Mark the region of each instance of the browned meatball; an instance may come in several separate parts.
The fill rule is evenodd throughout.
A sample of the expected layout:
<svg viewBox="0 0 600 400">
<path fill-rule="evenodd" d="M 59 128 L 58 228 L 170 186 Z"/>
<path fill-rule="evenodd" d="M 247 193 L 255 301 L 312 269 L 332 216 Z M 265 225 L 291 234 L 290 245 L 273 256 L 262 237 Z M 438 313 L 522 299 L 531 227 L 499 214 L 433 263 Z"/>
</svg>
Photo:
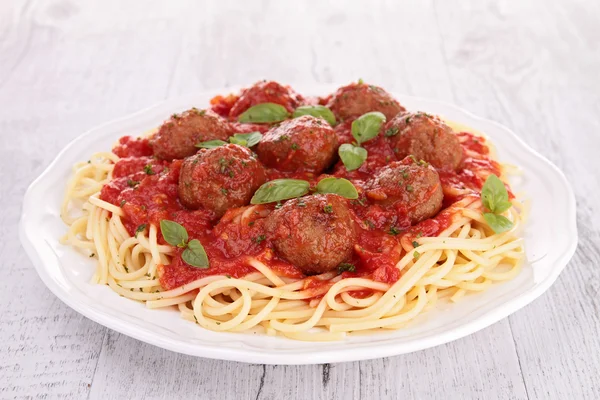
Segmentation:
<svg viewBox="0 0 600 400">
<path fill-rule="evenodd" d="M 266 174 L 264 168 L 249 149 L 238 145 L 230 144 L 210 149 L 202 149 L 195 155 L 185 159 L 180 170 L 178 190 L 181 203 L 188 208 L 193 209 L 203 208 L 214 212 L 217 217 L 221 216 L 230 208 L 243 206 L 248 204 L 255 191 L 266 181 Z"/>
<path fill-rule="evenodd" d="M 461 167 L 463 156 L 463 150 L 458 139 L 450 127 L 439 118 L 422 112 L 415 113 L 404 113 L 397 116 L 386 124 L 385 132 L 396 155 L 400 159 L 409 155 L 413 155 L 418 159 L 422 159 L 430 163 L 435 167 L 441 169 L 457 170 Z"/>
<path fill-rule="evenodd" d="M 263 103 L 272 103 L 279 104 L 285 107 L 290 113 L 302 103 L 303 97 L 296 93 L 288 86 L 284 86 L 276 82 L 267 80 L 258 82 L 251 87 L 242 91 L 241 95 L 233 105 L 229 113 L 230 117 L 235 118 L 252 106 Z"/>
<path fill-rule="evenodd" d="M 442 206 L 443 193 L 438 173 L 435 169 L 423 162 L 416 162 L 414 158 L 408 157 L 403 160 L 391 163 L 379 171 L 377 175 L 368 183 L 367 197 L 376 202 L 385 206 L 394 206 L 401 211 L 407 214 L 413 225 L 423 220 L 435 216 Z"/>
<path fill-rule="evenodd" d="M 377 86 L 360 83 L 352 84 L 339 88 L 329 101 L 327 105 L 340 121 L 356 118 L 368 112 L 378 111 L 384 114 L 388 121 L 401 112 L 406 110 L 392 96 L 383 89 Z"/>
<path fill-rule="evenodd" d="M 338 195 L 327 194 L 308 196 L 287 201 L 280 209 L 276 210 L 267 218 L 266 225 L 268 234 L 277 252 L 280 256 L 301 269 L 307 275 L 318 274 L 326 272 L 336 268 L 341 263 L 349 260 L 352 254 L 353 247 L 357 239 L 357 235 L 352 217 L 346 200 Z"/>
<path fill-rule="evenodd" d="M 226 141 L 233 133 L 232 129 L 227 121 L 210 110 L 201 110 L 194 108 L 181 114 L 175 114 L 166 122 L 161 126 L 159 130 L 150 140 L 154 155 L 159 158 L 168 160 L 177 159 L 181 159 L 196 153 L 198 149 L 194 146 L 200 142 L 217 139 Z"/>
<path fill-rule="evenodd" d="M 338 144 L 335 132 L 324 120 L 307 115 L 283 122 L 278 126 L 273 128 L 266 133 L 256 149 L 260 159 L 264 164 L 282 171 L 296 171 L 300 170 L 319 173 L 333 163 Z"/>
</svg>

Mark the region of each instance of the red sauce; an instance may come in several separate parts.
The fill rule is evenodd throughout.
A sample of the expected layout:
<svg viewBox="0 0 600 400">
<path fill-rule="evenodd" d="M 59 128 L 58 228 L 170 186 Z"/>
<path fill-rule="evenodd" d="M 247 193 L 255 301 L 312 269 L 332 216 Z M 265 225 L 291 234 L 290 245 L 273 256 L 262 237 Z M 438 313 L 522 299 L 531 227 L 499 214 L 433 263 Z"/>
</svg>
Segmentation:
<svg viewBox="0 0 600 400">
<path fill-rule="evenodd" d="M 231 209 L 217 222 L 211 211 L 186 209 L 178 200 L 178 181 L 182 160 L 164 161 L 154 158 L 147 139 L 135 139 L 125 135 L 112 151 L 122 159 L 114 166 L 113 179 L 101 190 L 101 199 L 123 208 L 125 226 L 131 235 L 149 224 L 160 226 L 160 221 L 164 219 L 176 221 L 185 227 L 191 239 L 198 239 L 203 245 L 210 261 L 210 268 L 200 269 L 188 265 L 181 258 L 182 249 L 176 249 L 170 264 L 158 267 L 161 284 L 165 289 L 175 288 L 200 278 L 212 275 L 225 275 L 237 279 L 255 271 L 247 262 L 249 256 L 255 257 L 282 275 L 297 279 L 305 277 L 298 268 L 277 257 L 266 234 L 263 218 L 273 210 L 274 205 L 259 206 L 240 223 L 241 214 L 249 207 Z M 343 272 L 343 277 L 369 276 L 378 282 L 395 283 L 402 275 L 395 265 L 404 253 L 399 241 L 405 234 L 411 241 L 420 236 L 436 236 L 451 224 L 455 214 L 451 209 L 442 210 L 436 217 L 423 221 L 412 227 L 405 211 L 397 206 L 384 207 L 369 203 L 363 192 L 366 181 L 378 170 L 397 158 L 382 135 L 364 144 L 368 152 L 367 161 L 356 171 L 348 172 L 340 161 L 330 169 L 329 174 L 351 180 L 359 192 L 360 198 L 350 202 L 359 233 L 352 261 L 356 270 Z M 483 139 L 466 132 L 457 134 L 467 155 L 460 172 L 438 171 L 444 191 L 444 209 L 466 196 L 479 196 L 483 183 L 482 178 L 491 173 L 500 175 L 500 166 L 489 158 L 489 150 Z M 319 176 L 306 172 L 286 173 L 271 168 L 267 170 L 268 179 L 293 178 L 308 180 L 313 186 L 327 174 Z M 227 117 L 238 96 L 216 96 L 211 101 L 211 108 L 220 115 Z M 314 292 L 315 297 L 321 296 L 333 283 L 312 277 L 306 279 L 304 289 Z M 243 124 L 230 120 L 235 132 L 267 131 L 268 125 Z M 352 142 L 349 121 L 335 127 L 340 144 Z M 371 290 L 350 292 L 354 297 L 363 298 L 373 295 Z M 159 230 L 158 243 L 166 244 Z"/>
</svg>

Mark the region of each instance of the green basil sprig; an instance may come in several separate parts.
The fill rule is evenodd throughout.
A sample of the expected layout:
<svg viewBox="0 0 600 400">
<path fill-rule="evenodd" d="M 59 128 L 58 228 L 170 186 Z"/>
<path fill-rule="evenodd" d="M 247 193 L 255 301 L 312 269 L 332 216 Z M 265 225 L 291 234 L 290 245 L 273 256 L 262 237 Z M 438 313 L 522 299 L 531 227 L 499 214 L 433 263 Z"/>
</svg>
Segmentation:
<svg viewBox="0 0 600 400">
<path fill-rule="evenodd" d="M 509 200 L 508 193 L 504 184 L 495 174 L 490 174 L 486 180 L 482 188 L 481 197 L 483 205 L 489 212 L 484 212 L 483 216 L 490 227 L 495 233 L 501 233 L 512 229 L 514 224 L 505 217 L 500 214 L 510 208 L 512 204 Z"/>
<path fill-rule="evenodd" d="M 322 118 L 332 126 L 336 125 L 336 119 L 334 115 L 329 108 L 321 105 L 310 105 L 298 107 L 293 113 L 293 119 L 305 115 L 310 115 L 317 118 Z"/>
<path fill-rule="evenodd" d="M 338 154 L 344 165 L 348 171 L 352 171 L 358 169 L 364 162 L 367 158 L 368 153 L 366 149 L 346 143 L 341 145 L 338 149 Z"/>
<path fill-rule="evenodd" d="M 195 147 L 202 148 L 210 149 L 218 147 L 227 144 L 227 142 L 220 140 L 211 140 L 203 142 L 202 142 L 195 145 Z"/>
<path fill-rule="evenodd" d="M 294 198 L 300 197 L 309 192 L 310 183 L 304 180 L 292 179 L 277 179 L 265 183 L 257 190 L 251 200 L 251 204 L 264 204 Z"/>
<path fill-rule="evenodd" d="M 189 241 L 188 233 L 184 227 L 176 222 L 168 220 L 161 220 L 160 224 L 161 232 L 166 242 L 176 247 L 184 248 L 182 255 L 182 259 L 188 264 L 194 267 L 204 269 L 209 268 L 209 261 L 206 253 L 201 243 L 196 239 Z"/>
<path fill-rule="evenodd" d="M 309 181 L 294 179 L 278 179 L 264 183 L 257 191 L 251 200 L 251 204 L 263 204 L 301 197 L 309 192 L 310 186 Z M 342 178 L 329 177 L 321 180 L 317 185 L 316 190 L 317 193 L 329 193 L 336 194 L 349 199 L 354 199 L 358 198 L 358 192 L 351 182 Z"/>
<path fill-rule="evenodd" d="M 239 145 L 244 146 L 250 148 L 258 144 L 262 139 L 263 135 L 260 132 L 257 131 L 249 133 L 237 133 L 230 137 L 229 140 L 230 143 Z"/>
<path fill-rule="evenodd" d="M 369 112 L 362 115 L 352 122 L 351 131 L 354 138 L 359 145 L 377 136 L 382 125 L 386 122 L 386 118 L 384 114 L 380 112 Z"/>
<path fill-rule="evenodd" d="M 238 121 L 244 123 L 274 123 L 282 121 L 288 118 L 289 114 L 285 107 L 281 105 L 273 103 L 261 103 L 249 108 L 238 117 Z"/>
<path fill-rule="evenodd" d="M 368 155 L 368 151 L 360 146 L 365 142 L 372 139 L 377 136 L 382 126 L 386 121 L 385 115 L 380 112 L 369 112 L 362 115 L 351 123 L 351 133 L 356 141 L 356 145 L 352 144 L 343 144 L 338 149 L 338 153 L 347 170 L 352 171 L 358 169 L 364 163 Z"/>
<path fill-rule="evenodd" d="M 333 193 L 349 199 L 358 199 L 358 193 L 355 187 L 349 180 L 342 178 L 328 177 L 330 178 L 325 178 L 318 182 L 316 189 L 318 193 Z"/>
</svg>

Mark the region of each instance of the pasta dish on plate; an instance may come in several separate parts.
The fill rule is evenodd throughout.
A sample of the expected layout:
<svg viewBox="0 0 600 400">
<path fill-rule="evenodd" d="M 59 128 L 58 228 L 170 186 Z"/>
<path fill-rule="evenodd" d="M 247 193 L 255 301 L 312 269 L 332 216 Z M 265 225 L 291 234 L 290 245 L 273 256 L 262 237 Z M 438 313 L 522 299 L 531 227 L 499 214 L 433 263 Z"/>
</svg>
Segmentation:
<svg viewBox="0 0 600 400">
<path fill-rule="evenodd" d="M 171 116 L 158 128 L 121 137 L 110 152 L 103 149 L 74 166 L 60 214 L 69 229 L 60 242 L 78 249 L 97 263 L 93 283 L 107 285 L 119 295 L 145 303 L 148 308 L 177 307 L 183 318 L 213 331 L 250 332 L 311 341 L 343 340 L 346 336 L 404 327 L 441 300 L 458 301 L 468 294 L 485 291 L 493 284 L 517 276 L 525 256 L 521 231 L 527 208 L 510 189 L 506 176 L 519 170 L 496 160 L 493 145 L 484 135 L 422 110 L 407 110 L 382 88 L 357 81 L 323 97 L 304 96 L 277 82 L 263 80 L 238 93 L 215 96 L 206 108 L 194 107 Z M 462 301 L 478 301 L 474 295 Z"/>
</svg>

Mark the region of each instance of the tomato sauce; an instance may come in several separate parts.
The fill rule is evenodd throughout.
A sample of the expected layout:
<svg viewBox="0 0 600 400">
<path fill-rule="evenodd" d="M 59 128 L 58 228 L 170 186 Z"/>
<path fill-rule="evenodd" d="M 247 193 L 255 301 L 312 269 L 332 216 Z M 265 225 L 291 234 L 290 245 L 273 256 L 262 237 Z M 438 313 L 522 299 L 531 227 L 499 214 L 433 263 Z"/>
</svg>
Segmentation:
<svg viewBox="0 0 600 400">
<path fill-rule="evenodd" d="M 182 258 L 183 249 L 175 247 L 171 264 L 159 266 L 159 278 L 164 289 L 172 289 L 206 276 L 223 275 L 233 278 L 240 278 L 256 270 L 248 264 L 248 257 L 254 257 L 280 274 L 292 278 L 305 278 L 300 269 L 278 257 L 273 250 L 265 228 L 265 218 L 277 205 L 248 206 L 229 210 L 220 220 L 209 210 L 188 210 L 179 202 L 178 183 L 182 160 L 165 161 L 155 158 L 148 140 L 124 136 L 112 151 L 121 158 L 114 167 L 112 180 L 101 190 L 101 199 L 122 208 L 124 225 L 131 235 L 147 230 L 149 224 L 159 227 L 162 219 L 172 220 L 185 227 L 190 239 L 198 239 L 203 245 L 211 265 L 205 269 L 189 266 Z M 422 236 L 436 236 L 451 224 L 455 216 L 452 210 L 444 209 L 436 216 L 412 226 L 402 206 L 392 205 L 386 207 L 369 202 L 365 194 L 365 182 L 381 168 L 397 158 L 387 140 L 381 135 L 363 144 L 369 153 L 366 162 L 357 170 L 349 172 L 339 160 L 326 174 L 317 175 L 306 172 L 282 172 L 274 168 L 267 168 L 268 180 L 283 178 L 303 179 L 309 181 L 313 190 L 319 180 L 329 176 L 342 177 L 351 181 L 359 192 L 359 199 L 348 201 L 358 229 L 358 238 L 350 263 L 352 268 L 342 273 L 343 278 L 369 276 L 374 280 L 392 284 L 400 278 L 401 272 L 394 266 L 404 254 L 399 240 L 406 234 L 412 240 Z M 480 177 L 493 173 L 500 176 L 500 165 L 489 158 L 489 150 L 484 139 L 466 132 L 457 133 L 466 155 L 461 171 L 438 171 L 444 192 L 443 208 L 447 208 L 465 196 L 479 196 L 484 182 Z M 212 110 L 227 118 L 238 96 L 216 96 L 211 101 Z M 309 276 L 303 289 L 313 291 L 317 298 L 333 283 Z M 263 124 L 241 124 L 229 118 L 234 131 L 246 133 L 255 131 L 266 132 L 270 126 Z M 344 122 L 334 128 L 340 144 L 352 142 L 351 122 Z M 371 290 L 351 292 L 354 297 L 363 298 L 373 295 Z M 159 228 L 158 244 L 166 244 Z M 248 216 L 243 213 L 253 207 Z"/>
</svg>

